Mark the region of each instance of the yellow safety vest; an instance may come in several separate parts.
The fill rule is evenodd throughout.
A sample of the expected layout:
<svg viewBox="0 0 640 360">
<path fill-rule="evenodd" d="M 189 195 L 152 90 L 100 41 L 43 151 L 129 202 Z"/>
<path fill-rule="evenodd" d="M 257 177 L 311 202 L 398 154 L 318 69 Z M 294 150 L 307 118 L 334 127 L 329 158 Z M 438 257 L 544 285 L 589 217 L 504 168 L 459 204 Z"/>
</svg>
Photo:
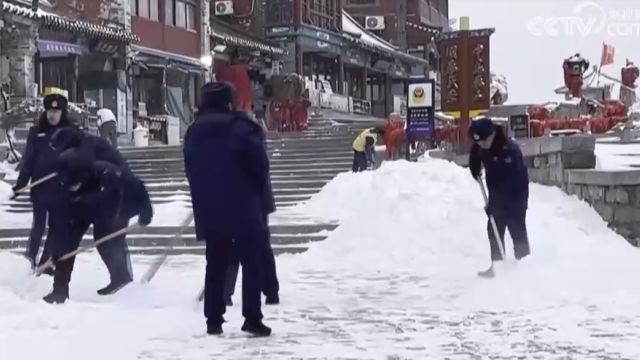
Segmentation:
<svg viewBox="0 0 640 360">
<path fill-rule="evenodd" d="M 363 152 L 365 151 L 367 137 L 372 137 L 374 141 L 374 145 L 377 141 L 377 134 L 371 132 L 372 129 L 367 129 L 362 132 L 358 135 L 354 141 L 352 146 L 354 151 Z"/>
</svg>

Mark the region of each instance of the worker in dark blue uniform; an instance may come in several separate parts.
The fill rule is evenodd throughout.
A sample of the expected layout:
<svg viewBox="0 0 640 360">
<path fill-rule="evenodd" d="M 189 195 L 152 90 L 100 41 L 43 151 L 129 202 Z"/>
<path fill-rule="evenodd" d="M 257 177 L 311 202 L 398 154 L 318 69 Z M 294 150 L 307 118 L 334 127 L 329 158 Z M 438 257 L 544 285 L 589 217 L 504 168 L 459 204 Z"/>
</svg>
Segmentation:
<svg viewBox="0 0 640 360">
<path fill-rule="evenodd" d="M 494 124 L 490 118 L 482 118 L 473 121 L 469 129 L 469 135 L 474 142 L 471 149 L 469 159 L 469 166 L 472 176 L 480 180 L 483 166 L 486 172 L 486 179 L 489 200 L 486 209 L 487 215 L 493 216 L 504 250 L 504 234 L 507 227 L 513 241 L 515 256 L 518 260 L 530 254 L 530 248 L 526 226 L 526 214 L 528 206 L 529 184 L 528 171 L 518 144 L 512 139 L 508 139 L 503 128 Z M 487 227 L 490 244 L 492 263 L 503 260 L 490 220 Z M 493 276 L 493 265 L 487 270 L 478 274 L 481 276 Z"/>
<path fill-rule="evenodd" d="M 270 241 L 270 232 L 268 227 L 269 219 L 269 214 L 275 212 L 275 200 L 270 181 L 269 183 L 268 190 L 264 193 L 262 202 L 264 221 L 267 226 L 267 240 L 262 244 L 263 248 L 261 254 L 262 263 L 263 267 L 262 292 L 265 296 L 265 304 L 270 305 L 276 305 L 280 303 L 279 294 L 279 283 L 277 274 L 275 258 Z M 235 291 L 235 287 L 238 273 L 240 260 L 236 247 L 232 247 L 229 266 L 225 286 L 225 301 L 228 306 L 233 306 L 232 297 Z"/>
<path fill-rule="evenodd" d="M 14 192 L 27 186 L 30 181 L 34 182 L 54 172 L 57 155 L 56 151 L 50 147 L 50 140 L 54 132 L 59 129 L 73 127 L 68 118 L 67 109 L 68 101 L 63 95 L 52 94 L 44 97 L 43 103 L 45 110 L 41 115 L 37 124 L 29 129 L 25 150 L 19 175 L 14 188 Z M 32 265 L 35 266 L 37 256 L 50 212 L 54 195 L 59 191 L 59 183 L 54 178 L 31 189 L 30 196 L 33 207 L 33 221 L 25 255 Z M 44 251 L 39 262 L 44 263 L 48 257 Z"/>
<path fill-rule="evenodd" d="M 126 161 L 120 152 L 115 148 L 111 144 L 108 140 L 97 136 L 88 134 L 78 127 L 67 127 L 56 130 L 52 135 L 50 142 L 50 147 L 59 153 L 71 148 L 76 148 L 81 153 L 90 155 L 94 161 L 105 161 L 119 167 L 128 169 L 129 167 Z"/>
<path fill-rule="evenodd" d="M 226 274 L 229 266 L 229 255 L 233 245 L 237 249 L 242 267 L 243 276 L 242 293 L 242 311 L 245 318 L 242 330 L 257 336 L 269 336 L 272 330 L 263 324 L 262 319 L 260 292 L 262 287 L 263 269 L 261 252 L 268 239 L 268 231 L 263 208 L 264 193 L 269 191 L 269 164 L 261 133 L 262 129 L 245 114 L 233 111 L 234 90 L 228 83 L 214 82 L 202 86 L 197 119 L 189 128 L 184 139 L 184 154 L 186 175 L 190 186 L 197 240 L 206 241 L 205 315 L 207 320 L 207 333 L 213 335 L 222 334 L 223 316 L 226 310 L 224 292 Z"/>
<path fill-rule="evenodd" d="M 65 191 L 60 194 L 57 203 L 57 213 L 67 215 L 59 218 L 65 220 L 67 226 L 56 225 L 56 231 L 52 236 L 49 248 L 55 264 L 54 283 L 52 292 L 43 299 L 50 303 L 64 303 L 69 296 L 69 286 L 75 258 L 62 261 L 56 261 L 62 256 L 77 249 L 89 226 L 93 225 L 94 239 L 99 239 L 127 227 L 130 219 L 137 216 L 139 225 L 146 226 L 152 221 L 153 212 L 148 193 L 143 183 L 128 170 L 105 161 L 94 161 L 90 153 L 82 153 L 76 148 L 70 148 L 61 153 L 58 164 L 58 177 Z M 98 290 L 98 294 L 103 295 L 113 294 L 132 281 L 132 274 L 125 233 L 98 246 L 98 251 L 110 274 L 110 282 L 105 288 Z"/>
</svg>

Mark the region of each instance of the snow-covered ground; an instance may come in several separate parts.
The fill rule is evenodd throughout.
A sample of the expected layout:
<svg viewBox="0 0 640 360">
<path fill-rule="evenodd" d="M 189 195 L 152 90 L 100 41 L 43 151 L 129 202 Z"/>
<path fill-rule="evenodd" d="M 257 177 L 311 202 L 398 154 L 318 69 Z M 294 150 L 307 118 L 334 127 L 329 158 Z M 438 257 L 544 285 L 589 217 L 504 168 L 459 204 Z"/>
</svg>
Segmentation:
<svg viewBox="0 0 640 360">
<path fill-rule="evenodd" d="M 202 284 L 204 263 L 201 257 L 175 256 L 149 286 L 130 286 L 114 297 L 100 298 L 94 292 L 107 281 L 105 269 L 95 253 L 80 255 L 71 288 L 71 301 L 62 306 L 50 306 L 39 300 L 51 286 L 48 278 L 29 278 L 26 260 L 0 252 L 0 359 L 172 359 L 517 359 L 640 359 L 640 288 L 635 286 L 640 267 L 640 253 L 608 228 L 599 216 L 586 204 L 551 187 L 532 185 L 528 223 L 533 255 L 521 263 L 502 266 L 495 280 L 478 279 L 475 272 L 488 265 L 488 246 L 485 233 L 486 223 L 480 191 L 466 170 L 440 160 L 431 159 L 421 163 L 389 162 L 374 172 L 340 174 L 306 205 L 296 209 L 318 218 L 341 220 L 341 225 L 325 241 L 312 245 L 307 254 L 278 257 L 282 305 L 264 308 L 266 323 L 275 329 L 272 338 L 248 339 L 241 334 L 240 301 L 229 310 L 223 338 L 204 336 L 204 318 L 193 300 Z M 151 257 L 134 257 L 134 269 L 138 275 L 146 269 Z"/>
<path fill-rule="evenodd" d="M 599 140 L 596 145 L 595 153 L 597 158 L 597 168 L 603 170 L 640 170 L 640 143 L 622 144 L 619 143 L 619 139 L 610 139 L 607 138 Z"/>
</svg>

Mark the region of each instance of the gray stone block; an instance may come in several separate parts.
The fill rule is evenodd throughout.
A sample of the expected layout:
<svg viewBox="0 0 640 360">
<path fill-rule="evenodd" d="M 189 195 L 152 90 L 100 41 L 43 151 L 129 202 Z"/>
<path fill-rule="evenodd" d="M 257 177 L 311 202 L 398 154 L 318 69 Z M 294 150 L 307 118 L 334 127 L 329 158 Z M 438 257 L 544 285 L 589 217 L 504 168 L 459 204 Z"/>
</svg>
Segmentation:
<svg viewBox="0 0 640 360">
<path fill-rule="evenodd" d="M 579 151 L 584 151 L 591 152 L 595 151 L 596 137 L 589 135 L 578 135 L 572 136 L 562 137 L 562 152 Z"/>
<path fill-rule="evenodd" d="M 611 171 L 588 169 L 574 169 L 570 170 L 567 170 L 567 182 L 578 184 L 613 186 L 619 185 L 636 186 L 640 186 L 640 170 L 617 170 Z"/>
<path fill-rule="evenodd" d="M 640 206 L 640 186 L 630 186 L 632 187 L 628 187 L 628 193 L 630 196 L 630 204 L 633 205 Z"/>
<path fill-rule="evenodd" d="M 640 208 L 635 206 L 627 205 L 619 205 L 614 208 L 614 220 L 616 224 L 623 223 L 627 223 L 640 221 Z"/>
<path fill-rule="evenodd" d="M 541 150 L 540 142 L 539 138 L 530 138 L 526 139 L 517 139 L 520 146 L 522 153 L 524 157 L 531 157 L 539 155 L 541 153 L 540 148 Z"/>
<path fill-rule="evenodd" d="M 614 209 L 613 205 L 604 203 L 606 202 L 600 201 L 599 201 L 594 203 L 593 202 L 592 206 L 596 211 L 606 222 L 610 222 L 614 220 Z"/>
<path fill-rule="evenodd" d="M 587 199 L 588 199 L 592 201 L 603 201 L 605 197 L 605 189 L 604 187 L 591 185 L 587 187 Z"/>
<path fill-rule="evenodd" d="M 563 148 L 563 141 L 564 137 L 540 137 L 540 154 L 548 154 L 557 152 L 561 152 Z"/>
<path fill-rule="evenodd" d="M 546 165 L 546 159 L 542 156 L 537 156 L 533 158 L 534 169 L 535 168 L 539 168 Z"/>
<path fill-rule="evenodd" d="M 593 151 L 572 151 L 570 152 L 565 152 L 561 153 L 561 160 L 562 166 L 566 169 L 591 169 L 595 168 L 596 162 L 596 157 Z"/>
<path fill-rule="evenodd" d="M 523 160 L 526 167 L 529 168 L 529 169 L 534 167 L 534 161 L 535 157 L 531 156 L 527 157 L 524 157 Z"/>
<path fill-rule="evenodd" d="M 629 189 L 622 187 L 616 189 L 616 196 L 615 198 L 617 203 L 622 204 L 628 204 L 630 201 L 630 196 L 629 191 L 634 191 L 631 189 Z"/>
</svg>

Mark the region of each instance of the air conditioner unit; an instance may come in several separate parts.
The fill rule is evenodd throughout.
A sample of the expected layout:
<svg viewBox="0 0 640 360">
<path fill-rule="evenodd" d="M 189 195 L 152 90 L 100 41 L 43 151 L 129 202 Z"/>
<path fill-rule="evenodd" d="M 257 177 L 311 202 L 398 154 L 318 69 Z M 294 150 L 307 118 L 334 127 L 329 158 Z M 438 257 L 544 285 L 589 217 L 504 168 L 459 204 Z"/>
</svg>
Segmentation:
<svg viewBox="0 0 640 360">
<path fill-rule="evenodd" d="M 384 16 L 366 16 L 365 19 L 365 29 L 368 30 L 383 30 L 385 29 L 385 25 Z"/>
<path fill-rule="evenodd" d="M 233 15 L 234 13 L 233 5 L 233 1 L 215 1 L 214 5 L 215 13 L 216 16 L 225 15 Z"/>
</svg>

